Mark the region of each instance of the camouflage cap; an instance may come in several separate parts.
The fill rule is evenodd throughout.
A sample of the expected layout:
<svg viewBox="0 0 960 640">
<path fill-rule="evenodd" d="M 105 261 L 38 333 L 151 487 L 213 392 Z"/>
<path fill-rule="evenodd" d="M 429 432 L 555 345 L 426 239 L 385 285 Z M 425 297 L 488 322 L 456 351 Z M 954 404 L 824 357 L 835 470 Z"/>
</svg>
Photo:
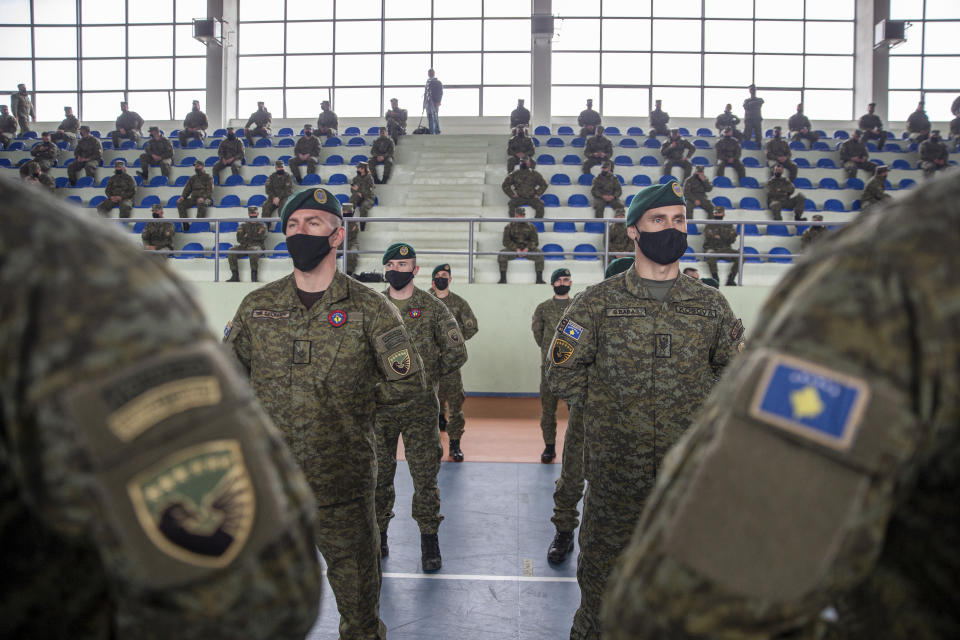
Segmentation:
<svg viewBox="0 0 960 640">
<path fill-rule="evenodd" d="M 386 250 L 382 259 L 382 264 L 385 265 L 391 260 L 398 259 L 411 259 L 416 257 L 416 253 L 413 247 L 406 243 L 399 242 L 390 245 Z"/>
<path fill-rule="evenodd" d="M 306 209 L 325 211 L 343 219 L 341 204 L 334 194 L 323 188 L 309 188 L 296 193 L 288 199 L 281 211 L 281 230 L 285 230 L 290 215 L 297 210 Z"/>
<path fill-rule="evenodd" d="M 644 212 L 650 209 L 665 206 L 685 204 L 681 187 L 676 178 L 671 177 L 665 183 L 648 187 L 642 190 L 634 196 L 630 204 L 626 220 L 627 226 L 631 226 L 640 220 Z"/>
<path fill-rule="evenodd" d="M 194 167 L 204 167 L 204 161 L 197 159 L 194 163 Z"/>
<path fill-rule="evenodd" d="M 436 266 L 432 271 L 431 278 L 436 277 L 439 272 L 444 271 L 448 273 L 452 273 L 450 265 L 447 263 L 441 264 Z"/>
<path fill-rule="evenodd" d="M 284 167 L 284 163 L 283 160 L 279 159 L 275 162 L 275 167 Z"/>
<path fill-rule="evenodd" d="M 125 166 L 125 160 L 120 158 L 118 158 L 113 161 L 113 165 L 116 167 L 117 166 Z"/>
<path fill-rule="evenodd" d="M 249 206 L 247 207 L 248 213 L 252 212 L 256 212 L 258 211 L 258 207 L 256 206 Z"/>
<path fill-rule="evenodd" d="M 888 173 L 888 167 L 885 165 L 878 165 L 875 169 L 874 174 L 875 172 L 875 175 Z"/>
<path fill-rule="evenodd" d="M 155 211 L 162 210 L 162 206 L 160 203 L 156 203 L 151 206 L 151 211 Z"/>
<path fill-rule="evenodd" d="M 550 278 L 550 283 L 552 284 L 561 277 L 570 277 L 571 275 L 569 269 L 565 268 L 560 268 L 553 271 Z"/>
<path fill-rule="evenodd" d="M 160 132 L 160 130 L 158 126 L 150 126 L 148 130 L 149 133 Z"/>
<path fill-rule="evenodd" d="M 635 259 L 634 257 L 625 256 L 616 259 L 610 262 L 607 267 L 604 274 L 604 280 L 618 274 L 626 271 L 633 266 Z"/>
</svg>

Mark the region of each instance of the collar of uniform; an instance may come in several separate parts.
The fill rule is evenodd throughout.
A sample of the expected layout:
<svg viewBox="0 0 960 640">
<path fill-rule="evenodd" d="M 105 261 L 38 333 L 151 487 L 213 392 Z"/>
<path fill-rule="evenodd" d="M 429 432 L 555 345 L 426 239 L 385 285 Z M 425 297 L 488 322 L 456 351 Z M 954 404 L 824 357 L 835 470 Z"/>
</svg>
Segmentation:
<svg viewBox="0 0 960 640">
<path fill-rule="evenodd" d="M 349 277 L 337 270 L 332 281 L 324 293 L 323 298 L 311 307 L 308 313 L 312 313 L 333 303 L 348 297 Z M 296 293 L 296 282 L 293 272 L 286 277 L 287 281 L 287 285 L 285 288 L 285 299 L 283 302 L 288 305 L 291 309 L 297 309 L 302 307 L 300 300 Z"/>
<path fill-rule="evenodd" d="M 679 273 L 674 285 L 670 290 L 666 302 L 680 300 L 690 300 L 698 297 L 696 287 L 692 279 Z M 642 283 L 641 279 L 635 268 L 631 267 L 626 273 L 625 278 L 625 286 L 628 292 L 640 299 L 645 299 L 656 300 Z"/>
<path fill-rule="evenodd" d="M 414 286 L 413 294 L 409 298 L 402 300 L 398 300 L 391 297 L 389 293 L 389 287 L 382 292 L 384 296 L 402 312 L 413 306 L 419 306 L 423 305 L 423 298 L 422 296 L 433 297 L 432 292 L 429 293 L 422 289 L 416 286 Z"/>
</svg>

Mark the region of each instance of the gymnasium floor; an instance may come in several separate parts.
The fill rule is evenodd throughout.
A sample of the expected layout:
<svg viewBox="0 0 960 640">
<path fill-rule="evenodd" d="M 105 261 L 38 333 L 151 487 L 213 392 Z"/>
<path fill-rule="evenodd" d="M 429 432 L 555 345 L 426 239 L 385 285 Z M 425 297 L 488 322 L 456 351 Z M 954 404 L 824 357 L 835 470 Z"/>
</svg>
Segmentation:
<svg viewBox="0 0 960 640">
<path fill-rule="evenodd" d="M 399 462 L 396 479 L 397 501 L 389 532 L 390 554 L 383 562 L 384 577 L 381 598 L 381 614 L 391 640 L 554 640 L 567 637 L 575 610 L 579 604 L 579 590 L 575 578 L 577 548 L 562 565 L 551 566 L 545 554 L 554 534 L 552 516 L 552 493 L 561 465 L 538 463 L 543 446 L 538 421 L 539 399 L 468 398 L 465 407 L 467 422 L 463 443 L 467 462 L 456 464 L 445 458 L 440 472 L 441 512 L 445 517 L 439 535 L 444 567 L 434 574 L 424 574 L 420 568 L 419 530 L 409 514 L 412 486 L 406 462 Z M 325 586 L 320 617 L 309 638 L 313 640 L 336 640 L 339 619 L 332 592 Z M 558 453 L 567 418 L 565 407 L 558 410 Z"/>
</svg>

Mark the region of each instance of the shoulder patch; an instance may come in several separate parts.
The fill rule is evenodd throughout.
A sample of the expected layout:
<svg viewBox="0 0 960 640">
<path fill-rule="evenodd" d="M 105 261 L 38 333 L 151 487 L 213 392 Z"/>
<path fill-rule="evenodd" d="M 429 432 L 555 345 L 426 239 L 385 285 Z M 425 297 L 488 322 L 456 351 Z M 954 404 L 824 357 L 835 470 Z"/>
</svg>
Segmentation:
<svg viewBox="0 0 960 640">
<path fill-rule="evenodd" d="M 559 365 L 568 361 L 575 351 L 575 346 L 561 338 L 555 338 L 551 347 L 551 357 L 554 364 Z"/>
<path fill-rule="evenodd" d="M 708 318 L 713 318 L 718 316 L 716 309 L 710 309 L 677 304 L 675 307 L 675 311 L 680 314 L 687 315 L 693 315 Z"/>
<path fill-rule="evenodd" d="M 411 367 L 411 358 L 409 350 L 410 349 L 404 348 L 388 356 L 387 361 L 392 370 L 400 375 L 404 375 L 410 371 Z"/>
<path fill-rule="evenodd" d="M 282 319 L 290 317 L 290 310 L 283 311 L 264 309 L 254 309 L 252 312 L 252 318 L 259 319 Z"/>
<path fill-rule="evenodd" d="M 232 321 L 228 321 L 225 327 L 223 337 L 225 341 L 230 335 L 232 328 Z"/>
<path fill-rule="evenodd" d="M 571 320 L 567 320 L 564 324 L 562 331 L 563 334 L 575 341 L 578 341 L 583 331 L 583 327 L 579 325 Z"/>
<path fill-rule="evenodd" d="M 743 324 L 741 319 L 737 319 L 732 327 L 730 332 L 730 336 L 733 341 L 737 341 L 743 336 L 744 330 Z"/>
<path fill-rule="evenodd" d="M 627 308 L 607 308 L 605 311 L 607 317 L 646 317 L 646 311 L 644 308 L 636 307 L 629 307 Z"/>
</svg>

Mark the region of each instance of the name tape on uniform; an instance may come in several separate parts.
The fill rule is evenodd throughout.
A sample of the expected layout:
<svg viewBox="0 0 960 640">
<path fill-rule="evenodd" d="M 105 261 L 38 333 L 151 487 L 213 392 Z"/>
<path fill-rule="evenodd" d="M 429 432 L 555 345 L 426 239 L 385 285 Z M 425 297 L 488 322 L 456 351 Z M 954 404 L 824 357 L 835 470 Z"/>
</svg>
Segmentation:
<svg viewBox="0 0 960 640">
<path fill-rule="evenodd" d="M 607 308 L 605 311 L 607 317 L 646 317 L 646 311 L 644 308 L 636 307 L 630 307 L 628 308 Z"/>
</svg>

